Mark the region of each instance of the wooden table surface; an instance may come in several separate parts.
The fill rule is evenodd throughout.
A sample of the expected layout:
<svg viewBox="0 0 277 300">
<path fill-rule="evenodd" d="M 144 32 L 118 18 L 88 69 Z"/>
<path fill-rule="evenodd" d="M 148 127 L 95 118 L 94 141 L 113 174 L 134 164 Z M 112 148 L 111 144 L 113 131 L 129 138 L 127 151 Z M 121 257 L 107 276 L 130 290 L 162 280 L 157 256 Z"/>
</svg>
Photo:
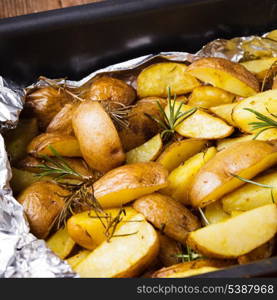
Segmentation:
<svg viewBox="0 0 277 300">
<path fill-rule="evenodd" d="M 15 16 L 32 13 L 54 9 L 78 5 L 95 2 L 102 1 L 100 0 L 0 0 L 0 18 L 3 18 Z"/>
</svg>

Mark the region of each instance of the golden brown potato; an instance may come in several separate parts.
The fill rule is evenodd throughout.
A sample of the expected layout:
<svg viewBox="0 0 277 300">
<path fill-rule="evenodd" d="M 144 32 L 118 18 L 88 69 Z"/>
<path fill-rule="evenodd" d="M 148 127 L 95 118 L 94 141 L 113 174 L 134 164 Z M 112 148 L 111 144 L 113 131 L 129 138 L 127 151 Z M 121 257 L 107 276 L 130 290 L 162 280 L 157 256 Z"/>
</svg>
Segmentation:
<svg viewBox="0 0 277 300">
<path fill-rule="evenodd" d="M 247 98 L 239 103 L 234 107 L 232 117 L 234 121 L 241 130 L 245 132 L 254 134 L 258 133 L 261 129 L 252 130 L 253 125 L 250 123 L 260 121 L 255 114 L 247 110 L 245 110 L 246 108 L 254 110 L 274 120 L 274 118 L 270 113 L 276 114 L 277 110 L 277 90 L 269 90 L 264 92 L 263 92 L 251 97 Z M 276 127 L 265 131 L 259 135 L 259 139 L 268 140 L 277 140 L 277 129 Z"/>
<path fill-rule="evenodd" d="M 248 253 L 238 257 L 238 263 L 241 264 L 245 264 L 253 262 L 259 260 L 265 259 L 271 257 L 273 253 L 274 247 L 274 239 L 271 239 L 271 240 L 265 243 Z"/>
<path fill-rule="evenodd" d="M 79 142 L 81 152 L 83 157 L 90 167 L 101 172 L 106 172 L 118 166 L 124 162 L 125 156 L 117 131 L 112 121 L 99 102 L 87 100 L 89 101 L 82 102 L 74 113 L 72 121 L 74 132 Z"/>
<path fill-rule="evenodd" d="M 82 250 L 75 255 L 70 257 L 66 260 L 69 265 L 70 265 L 73 270 L 75 270 L 75 269 L 79 263 L 85 259 L 90 253 L 90 251 L 86 250 Z"/>
<path fill-rule="evenodd" d="M 42 133 L 34 138 L 30 143 L 27 148 L 27 153 L 28 153 L 34 156 L 40 156 L 42 155 L 55 156 L 49 147 L 50 146 L 55 149 L 61 156 L 72 157 L 80 157 L 82 156 L 79 145 L 78 140 L 74 137 L 69 135 L 65 135 L 61 133 Z"/>
<path fill-rule="evenodd" d="M 266 75 L 267 71 L 269 70 L 273 63 L 277 61 L 277 58 L 275 57 L 268 57 L 270 58 L 265 58 L 252 60 L 241 63 L 247 70 L 256 75 L 259 80 L 263 80 L 263 79 Z"/>
<path fill-rule="evenodd" d="M 272 172 L 263 176 L 259 176 L 253 179 L 256 182 L 263 185 L 275 187 L 276 188 L 267 188 L 249 183 L 247 183 L 241 187 L 222 197 L 222 202 L 224 211 L 228 213 L 235 211 L 245 211 L 250 210 L 257 207 L 272 203 L 274 199 L 277 204 L 277 172 Z"/>
<path fill-rule="evenodd" d="M 166 268 L 163 268 L 155 272 L 152 276 L 152 278 L 181 278 L 193 276 L 198 275 L 209 272 L 216 271 L 222 268 L 227 267 L 233 264 L 233 262 L 231 261 L 226 260 L 204 259 L 200 259 L 192 261 L 177 264 Z"/>
<path fill-rule="evenodd" d="M 105 213 L 100 212 L 99 211 L 97 215 L 94 210 L 87 211 L 76 214 L 69 218 L 67 224 L 68 232 L 70 236 L 76 243 L 85 248 L 90 250 L 94 250 L 98 246 L 104 241 L 108 239 L 106 233 L 112 233 L 110 232 L 106 232 L 106 228 L 109 224 L 108 220 L 103 217 L 108 216 L 114 219 L 118 216 L 120 216 L 121 220 L 117 225 L 116 228 L 118 228 L 127 221 L 133 216 L 138 213 L 134 209 L 130 207 L 126 207 L 123 213 L 119 215 L 120 212 L 120 208 L 108 209 L 103 212 Z"/>
<path fill-rule="evenodd" d="M 125 105 L 130 105 L 134 101 L 136 97 L 136 93 L 134 89 L 129 85 L 123 81 L 118 79 L 106 76 L 104 76 L 95 80 L 92 84 L 88 93 L 88 97 L 90 100 L 114 102 L 114 107 L 117 107 L 116 102 Z"/>
<path fill-rule="evenodd" d="M 210 225 L 211 224 L 218 223 L 222 221 L 226 220 L 232 216 L 223 210 L 222 204 L 220 200 L 217 201 L 213 202 L 207 206 L 205 208 L 204 214 Z"/>
<path fill-rule="evenodd" d="M 205 151 L 198 153 L 191 157 L 171 172 L 168 177 L 168 186 L 160 191 L 165 194 L 185 204 L 189 204 L 189 193 L 192 181 L 195 176 L 203 165 L 211 159 L 216 153 L 215 147 L 210 147 Z"/>
<path fill-rule="evenodd" d="M 50 133 L 53 132 L 60 132 L 67 135 L 72 135 L 74 134 L 72 124 L 72 118 L 73 114 L 78 107 L 80 103 L 76 102 L 75 103 L 71 103 L 65 104 L 65 105 L 53 118 L 49 124 L 46 130 L 46 132 Z"/>
<path fill-rule="evenodd" d="M 140 98 L 151 96 L 163 97 L 167 97 L 168 93 L 168 87 L 170 87 L 172 95 L 180 95 L 185 94 L 191 91 L 196 87 L 200 85 L 197 79 L 192 76 L 186 72 L 187 66 L 184 64 L 172 62 L 166 62 L 154 64 L 142 70 L 137 79 L 137 91 Z"/>
<path fill-rule="evenodd" d="M 24 211 L 26 215 L 30 225 L 31 231 L 36 237 L 41 238 L 46 238 L 54 223 L 57 217 L 60 213 L 63 208 L 64 204 L 63 196 L 65 196 L 69 193 L 67 191 L 55 183 L 48 181 L 34 183 L 24 190 L 19 196 L 17 200 L 23 205 Z"/>
<path fill-rule="evenodd" d="M 155 258 L 157 256 L 159 248 L 159 240 L 156 232 L 152 226 L 146 221 L 141 214 L 137 214 L 129 220 L 131 221 L 124 224 L 114 232 L 119 237 L 104 242 L 92 252 L 75 267 L 75 271 L 82 277 L 98 278 L 131 277 L 137 276 L 147 268 Z"/>
<path fill-rule="evenodd" d="M 234 107 L 238 104 L 236 103 L 229 103 L 231 104 L 226 104 L 213 107 L 210 108 L 211 112 L 212 112 L 217 116 L 225 121 L 232 126 L 236 126 L 236 124 L 233 120 L 232 115 Z"/>
<path fill-rule="evenodd" d="M 112 170 L 107 173 L 93 184 L 94 191 L 94 195 L 103 208 L 119 207 L 144 195 L 152 193 L 166 186 L 168 173 L 167 170 L 158 163 L 154 162 L 149 162 L 145 163 L 140 163 L 125 165 Z"/>
<path fill-rule="evenodd" d="M 21 159 L 27 154 L 27 149 L 26 151 L 27 146 L 31 141 L 38 133 L 38 126 L 37 121 L 34 117 L 30 119 L 20 119 L 16 128 L 11 130 L 9 130 L 5 133 L 4 137 L 7 153 L 8 151 L 10 161 L 13 163 L 16 163 Z"/>
<path fill-rule="evenodd" d="M 218 223 L 209 225 L 190 233 L 187 240 L 188 245 L 195 251 L 208 257 L 223 258 L 236 258 L 251 251 L 265 243 L 274 237 L 277 231 L 277 206 L 274 204 L 269 204 L 243 213 L 237 216 Z"/>
<path fill-rule="evenodd" d="M 63 108 L 65 104 L 72 102 L 72 98 L 68 96 L 68 94 L 62 89 L 55 88 L 50 86 L 39 88 L 33 91 L 28 92 L 25 99 L 25 106 L 28 111 L 31 111 L 38 120 L 41 130 L 45 130 L 48 125 L 55 115 Z"/>
<path fill-rule="evenodd" d="M 90 169 L 83 159 L 78 158 L 74 158 L 64 157 L 63 159 L 70 167 L 81 175 L 87 177 L 91 176 L 91 177 L 95 178 L 101 175 L 100 174 L 100 173 L 96 171 Z M 31 156 L 27 156 L 17 164 L 17 167 L 25 171 L 27 171 L 35 173 L 40 173 L 41 169 L 37 167 L 43 163 L 44 163 L 44 159 L 39 159 Z M 63 177 L 66 178 L 71 178 L 75 179 L 77 177 L 74 175 L 69 174 Z M 53 164 L 49 162 L 46 164 L 52 166 Z M 57 161 L 55 157 L 51 158 L 55 161 Z"/>
<path fill-rule="evenodd" d="M 222 105 L 232 103 L 235 97 L 236 96 L 222 89 L 216 87 L 210 86 L 199 86 L 201 87 L 196 87 L 192 92 L 189 98 L 188 105 L 191 106 L 199 107 L 203 108 L 207 108 L 207 109 L 214 106 Z"/>
<path fill-rule="evenodd" d="M 133 205 L 134 209 L 144 215 L 146 219 L 152 223 L 155 227 L 161 230 L 167 235 L 172 238 L 184 244 L 186 243 L 186 239 L 189 232 L 193 231 L 200 227 L 201 225 L 197 217 L 191 213 L 188 209 L 179 202 L 167 196 L 158 193 L 154 193 L 142 197 L 136 200 Z"/>
<path fill-rule="evenodd" d="M 140 146 L 137 147 L 131 150 L 126 153 L 126 163 L 131 164 L 129 163 L 133 163 L 144 162 L 153 161 L 157 158 L 161 151 L 163 146 L 163 144 L 160 133 L 158 134 Z"/>
<path fill-rule="evenodd" d="M 200 80 L 239 96 L 248 97 L 256 94 L 259 90 L 259 83 L 255 76 L 250 72 L 243 66 L 238 63 L 235 63 L 223 58 L 207 57 L 209 58 L 202 58 L 194 62 L 188 67 L 187 72 Z"/>
<path fill-rule="evenodd" d="M 211 115 L 205 112 L 198 109 L 197 111 L 187 118 L 182 121 L 176 128 L 176 132 L 182 136 L 191 138 L 208 139 L 217 139 L 226 137 L 232 134 L 234 129 L 222 120 Z M 182 105 L 180 112 L 184 113 L 192 109 L 194 107 L 186 105 Z M 170 115 L 170 108 L 168 104 L 165 109 L 165 112 L 168 118 Z M 175 105 L 175 114 L 178 109 L 180 105 Z"/>
<path fill-rule="evenodd" d="M 190 158 L 192 156 L 201 151 L 202 148 L 206 145 L 207 141 L 203 139 L 184 139 L 184 140 L 173 142 L 174 143 L 168 145 L 162 153 L 157 160 L 157 162 L 158 162 L 164 166 L 169 172 L 176 168 L 183 162 Z"/>
<path fill-rule="evenodd" d="M 75 242 L 73 241 L 69 235 L 66 227 L 62 228 L 61 228 L 56 232 L 52 235 L 50 237 L 46 242 L 47 246 L 59 257 L 62 259 L 66 258 L 71 252 L 74 246 L 75 246 Z"/>
<path fill-rule="evenodd" d="M 217 142 L 217 150 L 220 151 L 221 151 L 231 146 L 232 145 L 240 142 L 253 140 L 254 136 L 255 135 L 240 135 L 240 136 L 232 138 L 228 138 L 219 140 Z"/>
<path fill-rule="evenodd" d="M 199 207 L 203 207 L 216 200 L 222 197 L 222 196 L 244 184 L 244 181 L 237 179 L 232 174 L 240 176 L 247 179 L 251 179 L 259 173 L 276 164 L 277 160 L 277 147 L 266 142 L 253 140 L 234 144 L 224 150 L 219 152 L 201 168 L 199 172 L 194 179 L 190 193 L 190 201 L 193 206 Z"/>
<path fill-rule="evenodd" d="M 131 110 L 129 114 L 128 120 L 128 126 L 126 127 L 119 128 L 119 134 L 124 150 L 128 151 L 136 147 L 141 145 L 147 141 L 155 135 L 161 131 L 160 126 L 153 120 L 146 116 L 146 114 L 151 115 L 156 118 L 161 119 L 162 117 L 159 109 L 157 104 L 157 100 L 164 108 L 167 102 L 165 99 L 161 98 L 153 97 L 143 99 L 139 100 L 136 104 Z"/>
<path fill-rule="evenodd" d="M 158 257 L 162 264 L 167 267 L 178 263 L 179 261 L 178 255 L 182 253 L 182 248 L 180 243 L 162 233 L 158 233 L 160 244 L 160 248 Z"/>
</svg>

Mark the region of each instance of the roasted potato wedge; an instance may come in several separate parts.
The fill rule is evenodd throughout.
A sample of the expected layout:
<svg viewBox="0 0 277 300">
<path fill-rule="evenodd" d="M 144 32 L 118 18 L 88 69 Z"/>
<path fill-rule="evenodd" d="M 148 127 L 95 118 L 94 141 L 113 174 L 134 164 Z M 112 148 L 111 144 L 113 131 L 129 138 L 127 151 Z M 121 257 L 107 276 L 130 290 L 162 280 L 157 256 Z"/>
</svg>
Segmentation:
<svg viewBox="0 0 277 300">
<path fill-rule="evenodd" d="M 197 230 L 189 234 L 187 242 L 190 247 L 196 251 L 208 257 L 223 258 L 236 258 L 249 252 L 265 243 L 275 236 L 277 229 L 277 208 L 276 204 L 269 204 L 246 212 L 222 222 L 214 224 L 212 224 Z"/>
<path fill-rule="evenodd" d="M 216 153 L 215 147 L 209 147 L 205 152 L 201 152 L 195 155 L 187 160 L 181 165 L 175 169 L 169 174 L 168 179 L 168 186 L 160 191 L 164 194 L 168 195 L 181 202 L 185 204 L 189 204 L 189 193 L 192 181 L 195 176 L 203 165 L 213 157 Z"/>
<path fill-rule="evenodd" d="M 73 270 L 75 270 L 76 266 L 88 256 L 91 252 L 87 250 L 82 250 L 75 255 L 70 257 L 66 260 L 69 265 L 70 265 Z"/>
<path fill-rule="evenodd" d="M 163 97 L 167 97 L 168 93 L 168 87 L 170 86 L 172 94 L 180 95 L 185 94 L 191 91 L 196 87 L 200 85 L 197 79 L 186 72 L 187 66 L 184 64 L 172 62 L 166 62 L 154 64 L 142 70 L 137 79 L 137 91 L 140 98 L 152 96 Z"/>
<path fill-rule="evenodd" d="M 58 132 L 62 133 L 66 135 L 74 135 L 72 124 L 72 117 L 75 111 L 78 107 L 80 103 L 76 102 L 72 103 L 65 104 L 65 105 L 53 118 L 47 127 L 46 132 L 50 133 L 54 132 Z"/>
<path fill-rule="evenodd" d="M 81 103 L 75 112 L 72 121 L 74 132 L 79 142 L 81 152 L 83 157 L 90 167 L 101 172 L 106 172 L 122 164 L 125 159 L 125 155 L 123 151 L 121 142 L 116 129 L 112 121 L 101 105 L 95 101 L 86 101 Z"/>
<path fill-rule="evenodd" d="M 128 151 L 143 144 L 155 135 L 159 133 L 161 129 L 157 122 L 146 115 L 150 115 L 158 119 L 162 119 L 161 113 L 157 104 L 157 100 L 164 108 L 167 102 L 166 99 L 155 97 L 148 97 L 150 98 L 145 98 L 138 101 L 135 106 L 131 109 L 127 119 L 128 123 L 128 127 L 124 126 L 119 128 L 119 134 L 124 150 Z"/>
<path fill-rule="evenodd" d="M 200 259 L 198 260 L 181 263 L 165 268 L 163 268 L 155 272 L 152 276 L 152 278 L 180 278 L 189 277 L 202 274 L 204 273 L 216 271 L 222 268 L 230 266 L 233 262 L 229 261 L 211 259 Z"/>
<path fill-rule="evenodd" d="M 247 98 L 239 103 L 234 107 L 232 117 L 234 121 L 241 130 L 245 132 L 254 134 L 259 132 L 262 129 L 253 130 L 253 125 L 250 123 L 260 121 L 254 113 L 245 109 L 251 109 L 266 116 L 267 117 L 272 118 L 271 114 L 276 114 L 277 110 L 277 90 L 269 90 L 264 92 L 263 92 L 251 97 Z M 273 128 L 263 132 L 259 135 L 259 139 L 268 140 L 277 140 L 277 128 Z"/>
<path fill-rule="evenodd" d="M 158 232 L 159 239 L 160 243 L 160 248 L 159 252 L 158 257 L 162 264 L 167 267 L 178 263 L 179 261 L 178 255 L 182 253 L 182 248 L 180 243 L 175 240 L 171 238 L 170 238 L 163 233 Z"/>
<path fill-rule="evenodd" d="M 73 215 L 67 222 L 68 232 L 70 236 L 76 243 L 85 248 L 90 250 L 94 249 L 107 239 L 108 236 L 104 224 L 106 227 L 109 225 L 108 220 L 105 216 L 109 216 L 112 220 L 119 216 L 121 217 L 122 221 L 118 223 L 116 228 L 119 228 L 126 221 L 136 214 L 137 214 L 135 210 L 130 207 L 126 207 L 124 210 L 124 214 L 120 215 L 120 208 L 108 209 L 103 212 L 105 213 L 98 212 L 96 215 L 96 212 L 92 210 Z"/>
<path fill-rule="evenodd" d="M 39 125 L 41 130 L 45 130 L 48 125 L 56 114 L 63 108 L 65 104 L 72 102 L 72 98 L 62 89 L 56 88 L 49 86 L 45 87 L 39 88 L 35 90 L 30 90 L 27 94 L 25 98 L 25 106 L 26 110 L 31 111 L 34 116 L 38 119 Z"/>
<path fill-rule="evenodd" d="M 189 232 L 193 231 L 200 227 L 200 223 L 197 217 L 191 213 L 188 209 L 179 202 L 167 196 L 158 193 L 154 193 L 142 197 L 136 200 L 133 205 L 134 209 L 144 215 L 146 219 L 152 223 L 155 227 L 161 230 L 167 235 L 172 238 L 184 244 L 186 243 L 186 239 Z"/>
<path fill-rule="evenodd" d="M 17 163 L 21 159 L 27 155 L 27 146 L 36 135 L 38 135 L 38 126 L 37 119 L 33 118 L 29 119 L 20 119 L 16 128 L 8 131 L 5 133 L 4 137 L 7 153 L 8 153 L 10 162 L 13 164 Z"/>
<path fill-rule="evenodd" d="M 228 124 L 232 126 L 236 126 L 236 124 L 233 120 L 232 115 L 234 107 L 238 104 L 236 103 L 231 103 L 229 104 L 221 105 L 213 107 L 210 108 L 211 112 L 212 112 L 218 117 L 222 119 L 228 123 Z"/>
<path fill-rule="evenodd" d="M 49 147 L 50 146 L 56 150 L 61 156 L 70 157 L 82 157 L 78 140 L 74 136 L 65 135 L 61 133 L 42 133 L 34 138 L 30 143 L 27 148 L 27 152 L 32 155 L 38 157 L 42 155 L 54 156 L 54 154 Z"/>
<path fill-rule="evenodd" d="M 126 153 L 126 160 L 127 164 L 133 163 L 146 162 L 153 161 L 157 158 L 161 151 L 163 146 L 163 143 L 160 134 L 158 134 L 140 146 L 137 147 L 133 149 Z"/>
<path fill-rule="evenodd" d="M 190 192 L 190 201 L 193 206 L 198 207 L 203 207 L 220 198 L 224 195 L 239 187 L 245 183 L 245 182 L 232 176 L 237 175 L 244 178 L 249 179 L 277 163 L 277 147 L 262 141 L 253 140 L 234 144 L 224 150 L 219 152 L 200 169 L 199 173 L 195 177 Z"/>
<path fill-rule="evenodd" d="M 240 135 L 240 136 L 232 138 L 228 138 L 219 140 L 217 142 L 217 150 L 220 151 L 221 151 L 228 148 L 229 147 L 237 143 L 245 141 L 250 141 L 254 139 L 254 135 Z"/>
<path fill-rule="evenodd" d="M 55 183 L 48 181 L 44 181 L 42 182 L 36 182 L 28 187 L 18 196 L 17 200 L 23 205 L 24 211 L 26 215 L 30 225 L 31 231 L 36 237 L 41 238 L 46 238 L 54 223 L 57 217 L 60 213 L 63 208 L 64 204 L 64 200 L 63 196 L 68 195 L 68 191 L 64 189 Z"/>
<path fill-rule="evenodd" d="M 94 195 L 103 208 L 119 207 L 124 204 L 134 200 L 144 195 L 152 193 L 166 186 L 168 173 L 166 169 L 158 163 L 154 162 L 148 162 L 146 163 L 140 163 L 125 165 L 112 170 L 107 173 L 93 184 L 94 191 Z"/>
<path fill-rule="evenodd" d="M 217 139 L 227 137 L 233 133 L 233 128 L 227 124 L 222 120 L 211 115 L 201 110 L 197 110 L 197 111 L 187 118 L 182 121 L 175 129 L 179 134 L 185 137 L 193 138 L 206 139 Z M 186 105 L 182 105 L 180 111 L 184 113 L 184 112 L 189 111 L 193 107 Z M 170 111 L 169 105 L 166 105 L 165 111 L 169 119 Z M 175 107 L 176 112 L 179 107 L 178 103 Z"/>
<path fill-rule="evenodd" d="M 51 236 L 46 242 L 47 246 L 59 257 L 64 260 L 71 252 L 75 244 L 75 243 L 71 238 L 69 235 L 66 227 L 60 229 Z"/>
<path fill-rule="evenodd" d="M 267 188 L 248 183 L 226 195 L 222 198 L 222 202 L 224 211 L 230 213 L 234 211 L 245 211 L 253 209 L 273 202 L 274 199 L 277 204 L 277 172 L 274 172 L 252 179 L 256 182 L 263 185 L 275 187 L 276 188 Z"/>
<path fill-rule="evenodd" d="M 220 200 L 212 203 L 205 207 L 205 216 L 209 223 L 210 224 L 218 223 L 225 220 L 229 219 L 231 216 L 230 214 L 226 213 L 223 209 L 221 201 Z"/>
<path fill-rule="evenodd" d="M 250 72 L 243 66 L 238 63 L 235 63 L 223 58 L 207 57 L 209 58 L 202 58 L 194 62 L 188 67 L 187 72 L 202 81 L 210 84 L 214 86 L 222 89 L 236 95 L 244 97 L 248 97 L 256 94 L 259 90 L 259 83 L 255 76 Z"/>
<path fill-rule="evenodd" d="M 157 162 L 163 165 L 169 172 L 176 168 L 183 162 L 190 158 L 192 156 L 201 151 L 201 150 L 205 145 L 208 141 L 201 139 L 187 139 L 183 140 L 174 142 L 165 148 L 165 149 L 159 157 L 158 156 Z"/>
<path fill-rule="evenodd" d="M 140 213 L 130 219 L 131 222 L 127 222 L 114 232 L 119 237 L 111 239 L 109 242 L 105 241 L 76 266 L 75 270 L 81 277 L 100 278 L 127 277 L 131 277 L 139 275 L 151 262 L 157 255 L 159 250 L 159 241 L 158 236 L 152 225 L 145 221 L 144 217 Z"/>
<path fill-rule="evenodd" d="M 269 70 L 273 63 L 277 62 L 277 58 L 275 57 L 268 57 L 270 58 L 265 58 L 252 60 L 240 63 L 247 69 L 247 70 L 256 75 L 259 80 L 263 80 L 268 70 Z"/>
<path fill-rule="evenodd" d="M 130 105 L 134 101 L 136 97 L 136 93 L 134 89 L 129 85 L 122 80 L 117 79 L 112 77 L 104 76 L 93 81 L 88 93 L 88 97 L 90 100 L 103 101 L 109 101 L 115 109 L 119 105 L 117 104 Z"/>
<path fill-rule="evenodd" d="M 207 109 L 211 107 L 232 103 L 235 97 L 235 95 L 228 92 L 222 89 L 216 87 L 210 86 L 199 86 L 201 87 L 196 87 L 192 92 L 189 98 L 188 105 Z"/>
<path fill-rule="evenodd" d="M 238 263 L 241 264 L 245 264 L 260 260 L 268 258 L 272 256 L 274 248 L 274 238 L 269 241 L 256 248 L 250 252 L 241 256 L 238 257 Z"/>
</svg>

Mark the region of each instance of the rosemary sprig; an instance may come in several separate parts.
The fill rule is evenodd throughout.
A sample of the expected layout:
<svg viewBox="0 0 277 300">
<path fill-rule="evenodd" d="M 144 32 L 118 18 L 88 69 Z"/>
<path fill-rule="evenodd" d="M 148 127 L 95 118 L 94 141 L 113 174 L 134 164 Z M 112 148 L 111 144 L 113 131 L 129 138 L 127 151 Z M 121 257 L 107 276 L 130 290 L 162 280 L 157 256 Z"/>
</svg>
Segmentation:
<svg viewBox="0 0 277 300">
<path fill-rule="evenodd" d="M 205 257 L 200 254 L 195 252 L 187 245 L 186 248 L 187 249 L 187 253 L 176 254 L 177 259 L 178 258 L 181 258 L 182 260 L 182 262 L 188 262 L 199 259 L 203 258 Z"/>
<path fill-rule="evenodd" d="M 167 97 L 169 112 L 169 117 L 166 113 L 165 110 L 162 106 L 159 101 L 156 102 L 162 117 L 162 119 L 159 119 L 149 114 L 145 114 L 145 115 L 153 120 L 158 123 L 163 130 L 161 133 L 161 137 L 166 140 L 170 139 L 174 134 L 177 126 L 181 124 L 185 119 L 189 117 L 197 111 L 197 108 L 192 108 L 184 112 L 181 111 L 183 106 L 185 103 L 182 101 L 176 101 L 176 94 L 175 94 L 173 99 L 172 100 L 171 89 L 172 88 L 168 87 L 168 97 Z"/>
<path fill-rule="evenodd" d="M 250 122 L 249 125 L 252 125 L 252 129 L 250 130 L 254 131 L 258 129 L 262 129 L 252 138 L 255 139 L 263 132 L 270 129 L 277 128 L 277 120 L 276 121 L 273 119 L 269 117 L 268 117 L 261 113 L 255 110 L 248 108 L 244 108 L 244 110 L 246 110 L 256 115 L 256 118 L 261 121 L 255 122 Z M 269 112 L 272 117 L 277 119 L 277 116 L 277 115 Z"/>
<path fill-rule="evenodd" d="M 275 203 L 275 201 L 273 193 L 273 189 L 277 188 L 271 185 L 264 184 L 250 180 L 251 179 L 247 179 L 235 174 L 231 173 L 232 176 L 246 183 L 248 183 L 258 186 L 265 188 L 267 188 L 271 189 L 271 198 L 273 203 Z"/>
</svg>

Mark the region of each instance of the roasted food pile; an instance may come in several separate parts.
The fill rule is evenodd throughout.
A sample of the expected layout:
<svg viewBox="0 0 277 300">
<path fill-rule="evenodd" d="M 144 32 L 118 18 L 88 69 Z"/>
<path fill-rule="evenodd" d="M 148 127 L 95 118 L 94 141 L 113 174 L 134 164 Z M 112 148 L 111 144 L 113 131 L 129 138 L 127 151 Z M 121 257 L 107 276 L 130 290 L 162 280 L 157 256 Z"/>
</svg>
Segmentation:
<svg viewBox="0 0 277 300">
<path fill-rule="evenodd" d="M 13 176 L 10 183 L 17 200 L 22 204 L 32 232 L 37 238 L 45 239 L 48 246 L 58 256 L 68 262 L 74 271 L 82 277 L 187 277 L 258 260 L 275 255 L 277 223 L 277 58 L 270 57 L 238 63 L 222 58 L 206 57 L 187 63 L 164 61 L 152 64 L 142 69 L 132 84 L 112 76 L 101 74 L 80 88 L 72 88 L 44 78 L 44 84 L 27 90 L 24 109 L 21 114 L 18 127 L 6 133 L 5 140 L 12 167 Z"/>
</svg>

